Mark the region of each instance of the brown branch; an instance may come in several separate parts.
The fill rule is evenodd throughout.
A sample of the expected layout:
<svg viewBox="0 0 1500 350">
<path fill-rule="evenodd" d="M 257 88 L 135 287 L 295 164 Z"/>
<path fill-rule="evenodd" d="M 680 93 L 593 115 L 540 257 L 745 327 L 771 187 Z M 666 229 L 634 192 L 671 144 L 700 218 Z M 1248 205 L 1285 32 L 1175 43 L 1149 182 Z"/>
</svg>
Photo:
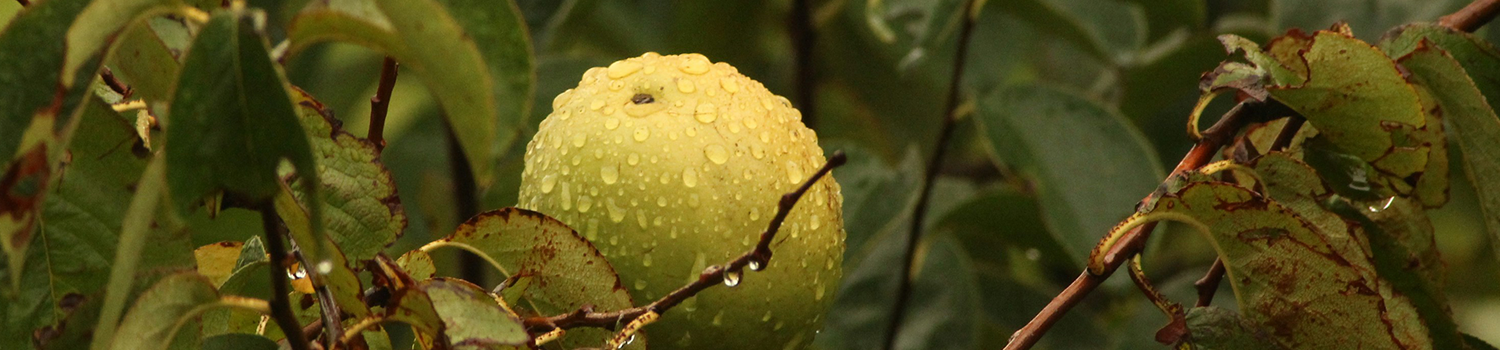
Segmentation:
<svg viewBox="0 0 1500 350">
<path fill-rule="evenodd" d="M 119 81 L 109 68 L 105 67 L 101 69 L 100 75 L 104 83 L 112 90 L 122 96 L 122 100 L 127 99 L 133 94 L 133 89 Z"/>
<path fill-rule="evenodd" d="M 1497 14 L 1500 14 L 1500 0 L 1476 0 L 1454 13 L 1444 16 L 1439 19 L 1439 25 L 1448 27 L 1465 32 L 1472 32 L 1495 18 Z"/>
<path fill-rule="evenodd" d="M 321 312 L 321 318 L 303 329 L 312 329 L 316 325 L 316 330 L 320 330 L 324 335 L 327 349 L 333 349 L 342 348 L 341 344 L 334 344 L 340 341 L 343 333 L 341 321 L 343 314 L 336 301 L 330 289 L 325 285 L 314 284 L 315 292 Z M 299 261 L 309 275 L 316 273 L 316 270 L 307 270 L 305 266 L 312 266 L 301 252 L 295 241 L 289 241 L 295 258 Z M 314 332 L 306 335 L 308 339 L 315 339 L 318 334 Z M 323 328 L 325 324 L 330 326 Z"/>
<path fill-rule="evenodd" d="M 1206 275 L 1193 283 L 1198 295 L 1195 306 L 1202 307 L 1210 305 L 1226 271 L 1221 258 L 1216 258 Z M 1300 131 L 1306 121 L 1303 117 L 1294 115 L 1288 118 L 1287 122 L 1279 132 L 1276 138 L 1270 146 L 1268 151 L 1281 151 L 1287 149 Z"/>
<path fill-rule="evenodd" d="M 371 106 L 370 118 L 367 139 L 382 149 L 386 144 L 383 136 L 383 129 L 387 118 L 392 91 L 398 74 L 398 63 L 388 55 L 384 60 L 376 93 L 370 100 Z"/>
<path fill-rule="evenodd" d="M 790 18 L 790 33 L 793 39 L 796 68 L 796 101 L 800 108 L 803 122 L 809 129 L 816 129 L 816 115 L 817 107 L 815 97 L 817 85 L 816 71 L 814 67 L 814 51 L 817 34 L 813 25 L 812 21 L 810 0 L 794 0 Z"/>
<path fill-rule="evenodd" d="M 282 237 L 286 235 L 285 229 L 280 223 L 274 207 L 268 203 L 259 204 L 259 211 L 262 218 L 268 253 L 273 266 L 270 271 L 273 293 L 272 298 L 269 302 L 272 312 L 272 316 L 279 328 L 283 330 L 288 344 L 292 350 L 308 350 L 309 345 L 306 337 L 300 332 L 302 328 L 299 324 L 288 299 L 289 292 L 287 278 L 287 266 L 288 262 L 287 251 L 282 241 Z"/>
<path fill-rule="evenodd" d="M 1157 225 L 1152 221 L 1124 234 L 1102 257 L 1103 270 L 1098 276 L 1085 271 L 1071 284 L 1055 298 L 1026 325 L 1014 334 L 1005 350 L 1029 349 L 1068 311 L 1105 280 L 1125 262 L 1141 251 L 1147 238 Z M 1274 101 L 1263 102 L 1247 101 L 1237 105 L 1206 131 L 1203 136 L 1183 158 L 1168 177 L 1197 169 L 1208 163 L 1221 148 L 1244 126 L 1274 116 L 1284 116 L 1289 110 L 1283 105 Z"/>
<path fill-rule="evenodd" d="M 534 335 L 544 333 L 558 328 L 565 329 L 589 327 L 613 330 L 649 312 L 663 313 L 700 292 L 716 285 L 724 283 L 727 275 L 734 282 L 742 278 L 744 268 L 748 266 L 753 270 L 758 271 L 768 266 L 772 253 L 770 246 L 784 221 L 800 198 L 816 183 L 833 169 L 844 164 L 848 159 L 842 151 L 836 151 L 829 158 L 827 163 L 794 191 L 783 195 L 778 203 L 777 212 L 759 238 L 758 245 L 725 264 L 710 266 L 701 273 L 698 279 L 645 306 L 609 312 L 595 312 L 589 304 L 567 314 L 545 317 L 531 317 L 523 320 L 527 330 Z"/>
<path fill-rule="evenodd" d="M 897 336 L 904 318 L 911 291 L 911 278 L 915 249 L 922 231 L 932 188 L 944 158 L 949 140 L 952 136 L 958 117 L 956 113 L 960 102 L 961 84 L 971 37 L 976 20 L 974 9 L 976 2 L 972 0 L 963 2 L 962 22 L 956 45 L 956 49 L 940 133 L 926 168 L 924 179 L 913 213 L 904 251 L 901 268 L 896 276 L 900 279 L 896 292 L 896 298 L 892 306 L 892 313 L 884 336 L 883 349 L 894 349 Z"/>
</svg>

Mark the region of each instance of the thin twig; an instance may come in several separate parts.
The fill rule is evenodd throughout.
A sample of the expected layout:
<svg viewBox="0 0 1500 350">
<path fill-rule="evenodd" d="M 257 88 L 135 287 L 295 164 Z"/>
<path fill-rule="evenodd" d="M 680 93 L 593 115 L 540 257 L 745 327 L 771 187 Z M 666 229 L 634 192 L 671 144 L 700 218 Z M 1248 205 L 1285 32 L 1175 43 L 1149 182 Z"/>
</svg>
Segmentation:
<svg viewBox="0 0 1500 350">
<path fill-rule="evenodd" d="M 703 271 L 697 280 L 688 284 L 645 306 L 609 312 L 597 312 L 587 305 L 567 314 L 545 317 L 531 317 L 523 320 L 527 330 L 534 335 L 548 332 L 554 329 L 568 329 L 582 327 L 592 327 L 612 330 L 650 312 L 663 313 L 700 292 L 716 285 L 724 283 L 726 274 L 736 279 L 741 278 L 743 269 L 748 265 L 754 270 L 763 269 L 768 266 L 772 253 L 770 246 L 784 221 L 801 197 L 815 184 L 833 169 L 844 164 L 848 159 L 842 151 L 836 151 L 829 157 L 828 162 L 794 191 L 783 195 L 778 203 L 777 212 L 764 231 L 760 234 L 758 243 L 755 247 L 723 265 L 710 266 Z"/>
<path fill-rule="evenodd" d="M 101 69 L 100 75 L 104 83 L 113 91 L 121 95 L 122 96 L 122 100 L 127 99 L 133 94 L 133 89 L 119 81 L 109 68 L 105 67 Z"/>
<path fill-rule="evenodd" d="M 1221 258 L 1216 258 L 1207 273 L 1194 283 L 1198 298 L 1194 306 L 1201 307 L 1210 305 L 1226 271 Z M 1305 123 L 1305 118 L 1298 116 L 1290 116 L 1268 150 L 1273 151 L 1282 151 L 1289 147 Z"/>
<path fill-rule="evenodd" d="M 450 168 L 454 189 L 455 211 L 457 222 L 464 222 L 478 213 L 477 194 L 477 187 L 471 168 L 451 127 L 448 127 L 446 135 Z M 490 265 L 476 254 L 466 251 L 459 251 L 460 268 L 459 277 L 477 285 L 484 285 L 485 267 Z"/>
<path fill-rule="evenodd" d="M 1444 16 L 1439 19 L 1439 24 L 1448 27 L 1467 32 L 1472 32 L 1495 18 L 1497 14 L 1500 14 L 1500 0 L 1476 0 L 1454 13 Z"/>
<path fill-rule="evenodd" d="M 289 346 L 294 350 L 308 350 L 309 345 L 293 312 L 288 298 L 289 292 L 287 278 L 287 251 L 281 239 L 286 235 L 285 229 L 279 221 L 274 207 L 268 203 L 260 204 L 259 212 L 261 213 L 268 253 L 273 267 L 270 271 L 273 293 L 272 298 L 269 303 L 272 310 L 272 316 L 284 335 Z"/>
<path fill-rule="evenodd" d="M 958 118 L 956 114 L 960 101 L 962 77 L 964 71 L 969 45 L 976 19 L 974 15 L 975 0 L 968 0 L 963 3 L 962 20 L 950 80 L 946 105 L 943 112 L 940 133 L 926 168 L 924 179 L 913 214 L 900 270 L 897 276 L 900 280 L 896 292 L 896 298 L 892 306 L 892 313 L 884 336 L 883 349 L 893 349 L 905 314 L 905 306 L 910 298 L 911 284 L 911 275 L 915 250 L 924 225 L 925 212 L 929 202 L 932 188 L 945 155 L 948 143 Z"/>
<path fill-rule="evenodd" d="M 1029 349 L 1068 311 L 1105 280 L 1126 261 L 1141 251 L 1147 238 L 1157 225 L 1154 221 L 1142 225 L 1122 236 L 1119 240 L 1102 258 L 1104 269 L 1098 276 L 1086 271 L 1082 273 L 1027 324 L 1014 334 L 1005 350 Z M 1265 103 L 1249 101 L 1237 105 L 1205 132 L 1201 138 L 1172 171 L 1174 175 L 1194 170 L 1208 163 L 1214 156 L 1242 127 L 1271 115 L 1285 112 L 1285 106 L 1275 102 Z"/>
<path fill-rule="evenodd" d="M 383 61 L 381 73 L 376 93 L 370 100 L 371 106 L 370 118 L 367 139 L 373 142 L 378 147 L 383 148 L 386 144 L 383 135 L 383 129 L 387 118 L 392 91 L 396 81 L 398 72 L 398 63 L 392 58 L 388 56 Z"/>
<path fill-rule="evenodd" d="M 817 35 L 812 21 L 810 0 L 794 0 L 790 18 L 790 32 L 793 41 L 796 66 L 796 100 L 802 115 L 802 121 L 809 129 L 816 129 L 816 104 L 815 95 L 817 86 L 816 71 L 814 67 L 814 51 Z"/>
</svg>

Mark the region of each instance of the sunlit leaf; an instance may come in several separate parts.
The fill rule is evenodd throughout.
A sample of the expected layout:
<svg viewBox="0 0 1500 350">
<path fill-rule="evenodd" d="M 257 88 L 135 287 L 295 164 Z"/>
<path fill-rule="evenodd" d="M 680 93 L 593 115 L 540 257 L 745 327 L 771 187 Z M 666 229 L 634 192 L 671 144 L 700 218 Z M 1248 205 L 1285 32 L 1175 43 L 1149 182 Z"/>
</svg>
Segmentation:
<svg viewBox="0 0 1500 350">
<path fill-rule="evenodd" d="M 498 4 L 488 1 L 454 0 L 390 1 L 384 0 L 341 0 L 324 3 L 316 3 L 295 18 L 288 33 L 294 53 L 318 42 L 333 40 L 346 41 L 385 51 L 422 79 L 444 109 L 449 124 L 474 172 L 476 180 L 483 188 L 490 183 L 495 160 L 516 138 L 529 110 L 535 82 L 534 65 L 523 20 L 511 1 Z"/>
<path fill-rule="evenodd" d="M 210 279 L 213 286 L 221 285 L 235 269 L 244 244 L 241 242 L 225 241 L 200 247 L 194 250 L 198 273 Z"/>
<path fill-rule="evenodd" d="M 1082 97 L 1044 87 L 1013 87 L 999 90 L 982 100 L 976 118 L 982 126 L 991 152 L 999 162 L 1009 166 L 1036 183 L 1036 189 L 1048 226 L 1077 262 L 1096 245 L 1098 237 L 1116 224 L 1118 219 L 1128 214 L 1142 195 L 1156 187 L 1162 175 L 1157 158 L 1146 140 L 1115 111 Z"/>
</svg>

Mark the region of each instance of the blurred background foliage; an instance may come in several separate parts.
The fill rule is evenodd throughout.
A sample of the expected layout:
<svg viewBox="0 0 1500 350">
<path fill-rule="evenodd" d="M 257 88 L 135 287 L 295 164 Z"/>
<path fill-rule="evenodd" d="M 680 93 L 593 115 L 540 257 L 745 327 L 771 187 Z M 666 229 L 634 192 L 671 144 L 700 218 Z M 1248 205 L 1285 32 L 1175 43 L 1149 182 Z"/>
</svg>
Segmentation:
<svg viewBox="0 0 1500 350">
<path fill-rule="evenodd" d="M 1386 30 L 1404 23 L 1433 20 L 1468 3 L 1463 0 L 990 0 L 979 15 L 963 80 L 964 114 L 933 194 L 926 233 L 919 248 L 913 300 L 898 345 L 902 348 L 947 349 L 998 348 L 1082 270 L 1082 258 L 1108 228 L 1127 215 L 1191 146 L 1182 125 L 1197 96 L 1197 77 L 1227 57 L 1214 36 L 1230 32 L 1262 43 L 1292 27 L 1316 30 L 1346 20 L 1360 39 L 1375 42 Z M 956 39 L 960 0 L 818 0 L 810 2 L 814 29 L 815 101 L 795 101 L 817 111 L 810 119 L 825 149 L 848 151 L 851 163 L 833 174 L 843 186 L 848 237 L 844 281 L 835 306 L 815 344 L 823 350 L 877 348 L 891 308 L 903 242 L 924 164 L 937 135 Z M 537 91 L 523 141 L 549 112 L 551 97 L 575 85 L 586 69 L 645 52 L 674 53 L 696 52 L 733 65 L 781 96 L 797 96 L 795 55 L 788 23 L 793 1 L 601 0 L 515 0 L 524 13 L 536 55 Z M 398 79 L 387 126 L 384 162 L 394 173 L 411 224 L 404 236 L 386 252 L 395 256 L 448 233 L 460 222 L 440 111 L 418 79 Z M 1448 291 L 1461 330 L 1500 345 L 1500 270 L 1469 184 L 1457 175 L 1448 206 L 1430 212 L 1450 275 Z M 1150 336 L 1167 321 L 1123 276 L 1116 276 L 1061 321 L 1038 348 L 1158 348 Z M 363 135 L 383 56 L 371 50 L 348 44 L 322 44 L 285 63 L 289 79 L 321 100 L 355 133 Z M 1195 297 L 1192 284 L 1214 259 L 1213 251 L 1199 235 L 1179 225 L 1162 227 L 1144 256 L 1147 269 L 1169 297 L 1184 302 Z M 257 213 L 229 208 L 216 219 L 193 217 L 194 246 L 225 240 L 242 240 L 260 233 Z M 480 211 L 514 205 L 525 142 L 516 142 L 496 167 L 497 182 L 480 192 Z M 269 9 L 275 31 L 293 15 L 285 0 L 250 0 L 250 6 Z M 6 21 L 20 8 L 14 1 L 0 2 L 0 18 Z M 437 256 L 450 275 L 459 269 L 456 257 Z M 1221 98 L 1204 116 L 1217 116 L 1230 106 Z M 1500 29 L 1480 29 L 1481 36 L 1500 40 Z M 1233 307 L 1234 298 L 1220 297 L 1217 305 Z M 272 31 L 273 43 L 285 35 Z"/>
</svg>

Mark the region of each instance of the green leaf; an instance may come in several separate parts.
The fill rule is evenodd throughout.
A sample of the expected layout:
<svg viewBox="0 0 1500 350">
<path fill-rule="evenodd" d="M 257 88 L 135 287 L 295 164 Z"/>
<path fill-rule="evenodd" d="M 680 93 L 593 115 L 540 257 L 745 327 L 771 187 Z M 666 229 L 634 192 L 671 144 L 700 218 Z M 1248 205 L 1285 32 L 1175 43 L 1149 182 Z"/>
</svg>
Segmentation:
<svg viewBox="0 0 1500 350">
<path fill-rule="evenodd" d="M 281 192 L 275 197 L 275 209 L 288 229 L 288 236 L 303 253 L 304 260 L 310 265 L 308 270 L 310 281 L 315 288 L 326 288 L 342 311 L 354 317 L 365 317 L 371 312 L 362 299 L 363 289 L 361 281 L 352 269 L 352 263 L 347 259 L 337 243 L 332 242 L 329 237 L 316 235 L 313 226 L 313 219 L 309 217 L 307 210 L 296 201 L 289 188 L 283 186 Z M 316 255 L 310 254 L 308 247 L 324 247 Z"/>
<path fill-rule="evenodd" d="M 1188 332 L 1190 336 L 1189 342 L 1195 349 L 1208 350 L 1264 350 L 1281 349 L 1271 343 L 1268 336 L 1262 333 L 1255 324 L 1244 319 L 1232 311 L 1212 306 L 1206 307 L 1195 307 L 1188 310 L 1186 317 Z"/>
<path fill-rule="evenodd" d="M 426 83 L 429 90 L 442 106 L 449 124 L 473 170 L 477 182 L 482 189 L 492 181 L 495 160 L 515 141 L 529 111 L 535 84 L 534 65 L 525 24 L 513 2 L 507 1 L 502 4 L 480 0 L 340 0 L 314 4 L 294 18 L 288 33 L 293 54 L 315 43 L 331 40 L 346 41 L 384 51 L 394 57 Z"/>
<path fill-rule="evenodd" d="M 22 135 L 31 123 L 34 115 L 54 101 L 60 81 L 59 73 L 66 50 L 63 38 L 73 20 L 90 1 L 86 0 L 63 0 L 59 1 L 43 1 L 21 11 L 0 33 L 0 73 L 0 86 L 7 87 L 0 91 L 0 157 L 7 164 L 16 156 L 22 141 Z"/>
<path fill-rule="evenodd" d="M 173 86 L 181 66 L 172 52 L 153 29 L 149 21 L 139 21 L 125 29 L 118 38 L 118 45 L 106 60 L 107 64 L 121 81 L 129 86 L 136 96 L 148 101 L 157 102 L 165 102 L 170 99 Z"/>
<path fill-rule="evenodd" d="M 203 350 L 275 350 L 279 348 L 276 342 L 262 336 L 250 334 L 224 334 L 205 338 L 204 337 L 201 348 Z"/>
<path fill-rule="evenodd" d="M 112 44 L 120 33 L 133 23 L 163 14 L 176 13 L 190 17 L 202 16 L 202 11 L 193 12 L 183 8 L 181 0 L 104 0 L 92 1 L 78 14 L 75 22 L 80 24 L 67 29 L 66 37 L 67 47 L 71 48 L 67 53 L 61 75 L 64 82 L 75 81 L 77 75 L 93 75 L 95 70 L 86 68 L 85 64 Z M 203 18 L 192 18 L 197 21 Z"/>
<path fill-rule="evenodd" d="M 1393 40 L 1385 43 L 1388 50 L 1403 52 L 1410 48 L 1411 53 L 1403 58 L 1402 63 L 1422 85 L 1431 89 L 1446 113 L 1445 117 L 1454 126 L 1448 131 L 1462 151 L 1465 174 L 1475 188 L 1486 227 L 1492 239 L 1500 238 L 1500 150 L 1494 146 L 1500 143 L 1500 121 L 1489 101 L 1500 101 L 1500 68 L 1495 68 L 1500 56 L 1492 46 L 1466 35 L 1431 27 L 1407 27 Z M 1500 252 L 1500 242 L 1494 248 Z"/>
<path fill-rule="evenodd" d="M 1012 14 L 1017 18 L 1026 21 L 1034 26 L 1038 31 L 1056 36 L 1067 42 L 1071 43 L 1084 53 L 1101 62 L 1110 62 L 1114 61 L 1104 39 L 1083 20 L 1054 1 L 1046 0 L 1022 0 L 1018 1 L 995 1 L 987 3 L 987 6 L 997 6 L 1004 12 Z"/>
<path fill-rule="evenodd" d="M 304 135 L 280 72 L 269 56 L 264 38 L 251 27 L 254 14 L 227 12 L 219 12 L 205 25 L 187 54 L 167 117 L 162 121 L 166 130 L 167 173 L 174 203 L 182 212 L 191 207 L 201 198 L 220 189 L 253 201 L 270 199 L 278 193 L 277 167 L 282 159 L 288 159 L 298 169 L 316 169 L 307 139 L 288 135 Z M 299 173 L 307 185 L 318 183 L 317 172 L 305 171 Z M 313 207 L 314 218 L 320 207 Z M 311 193 L 315 187 L 307 186 L 306 190 Z"/>
<path fill-rule="evenodd" d="M 1115 225 L 1118 219 L 1129 214 L 1143 193 L 1149 193 L 1163 176 L 1158 166 L 1159 162 L 1148 142 L 1115 111 L 1088 99 L 1047 87 L 1008 87 L 986 96 L 980 103 L 976 117 L 984 131 L 990 152 L 995 158 L 1035 182 L 1042 210 L 1049 227 L 1077 263 L 1095 246 L 1098 237 Z"/>
<path fill-rule="evenodd" d="M 524 307 L 537 315 L 548 316 L 571 312 L 585 305 L 593 305 L 595 310 L 605 312 L 626 309 L 634 306 L 630 295 L 621 282 L 615 270 L 589 241 L 561 222 L 537 212 L 515 208 L 505 208 L 482 213 L 459 226 L 455 233 L 434 243 L 434 245 L 456 245 L 475 252 L 490 260 L 509 277 L 506 283 L 513 283 L 522 278 L 531 278 L 525 289 Z M 565 349 L 600 344 L 612 337 L 612 332 L 580 329 L 569 331 L 562 344 Z M 638 341 L 631 345 L 644 347 L 644 342 Z"/>
<path fill-rule="evenodd" d="M 329 238 L 341 248 L 348 258 L 356 264 L 370 259 L 399 238 L 407 224 L 407 216 L 397 195 L 394 180 L 381 161 L 379 146 L 365 139 L 354 136 L 339 126 L 338 121 L 329 114 L 323 105 L 301 90 L 294 90 L 293 95 L 303 128 L 307 132 L 313 155 L 318 161 L 318 178 L 321 182 L 317 203 L 323 207 L 323 225 Z M 300 202 L 308 203 L 306 195 L 295 191 Z M 298 188 L 299 183 L 292 182 L 291 187 Z"/>
<path fill-rule="evenodd" d="M 1190 0 L 1127 0 L 1135 4 L 1144 11 L 1149 30 L 1147 38 L 1152 40 L 1163 37 L 1180 28 L 1193 29 L 1201 29 L 1204 25 L 1208 14 L 1207 3 L 1202 1 Z"/>
<path fill-rule="evenodd" d="M 462 280 L 443 278 L 438 278 L 421 282 L 417 287 L 431 299 L 431 304 L 444 325 L 443 333 L 451 344 L 460 344 L 468 346 L 490 347 L 508 345 L 522 345 L 530 340 L 520 319 L 477 286 Z"/>
<path fill-rule="evenodd" d="M 216 305 L 220 298 L 218 293 L 207 278 L 193 274 L 180 274 L 171 276 L 162 280 L 137 299 L 131 310 L 122 321 L 119 331 L 110 344 L 110 349 L 135 350 L 162 349 L 172 343 L 175 335 L 183 333 L 196 337 L 198 332 L 179 332 L 179 329 L 203 312 Z"/>
</svg>

